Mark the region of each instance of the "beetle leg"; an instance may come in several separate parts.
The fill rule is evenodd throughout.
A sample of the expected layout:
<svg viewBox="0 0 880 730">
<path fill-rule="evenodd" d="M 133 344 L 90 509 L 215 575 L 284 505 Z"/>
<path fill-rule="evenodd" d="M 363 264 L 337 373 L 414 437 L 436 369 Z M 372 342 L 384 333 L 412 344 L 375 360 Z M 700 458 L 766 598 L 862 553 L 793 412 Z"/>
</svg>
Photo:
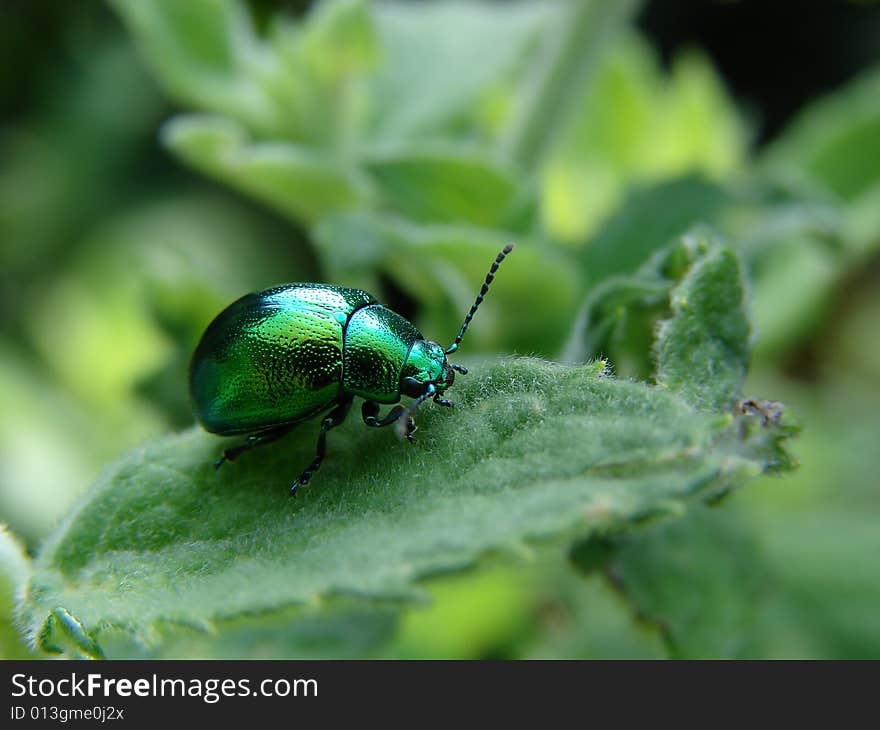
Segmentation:
<svg viewBox="0 0 880 730">
<path fill-rule="evenodd" d="M 408 415 L 404 430 L 404 437 L 411 443 L 416 442 L 413 435 L 417 429 L 416 423 L 412 417 Z"/>
<path fill-rule="evenodd" d="M 378 418 L 380 407 L 377 402 L 369 400 L 365 400 L 362 406 L 362 417 L 365 424 L 371 427 L 383 427 L 394 423 L 401 415 L 406 410 L 402 405 L 398 405 L 393 408 L 382 418 Z"/>
<path fill-rule="evenodd" d="M 416 398 L 406 409 L 400 418 L 398 418 L 395 430 L 399 438 L 405 438 L 412 443 L 414 442 L 413 435 L 417 428 L 412 415 L 425 400 L 436 395 L 436 387 L 432 384 L 428 382 L 424 393 Z"/>
<path fill-rule="evenodd" d="M 380 407 L 375 401 L 365 400 L 362 406 L 362 417 L 365 424 L 371 427 L 384 427 L 396 422 L 407 410 L 404 406 L 398 405 L 393 408 L 381 419 L 377 417 L 379 413 Z M 413 434 L 416 429 L 415 420 L 409 415 L 404 432 L 404 436 L 411 442 L 414 442 Z"/>
<path fill-rule="evenodd" d="M 292 426 L 288 425 L 260 433 L 248 436 L 244 442 L 236 446 L 225 449 L 222 455 L 218 460 L 214 462 L 214 467 L 218 469 L 226 462 L 233 462 L 243 453 L 252 449 L 259 445 L 269 443 L 278 439 L 285 435 L 291 430 Z"/>
<path fill-rule="evenodd" d="M 442 398 L 438 394 L 434 399 L 434 403 L 444 407 L 453 407 L 454 404 L 450 401 L 446 399 Z"/>
<path fill-rule="evenodd" d="M 290 488 L 290 495 L 295 496 L 298 487 L 308 484 L 314 474 L 320 467 L 324 458 L 326 449 L 326 435 L 329 430 L 343 423 L 353 403 L 353 397 L 350 397 L 327 414 L 322 421 L 316 448 L 316 456 L 307 468 L 303 471 Z"/>
</svg>

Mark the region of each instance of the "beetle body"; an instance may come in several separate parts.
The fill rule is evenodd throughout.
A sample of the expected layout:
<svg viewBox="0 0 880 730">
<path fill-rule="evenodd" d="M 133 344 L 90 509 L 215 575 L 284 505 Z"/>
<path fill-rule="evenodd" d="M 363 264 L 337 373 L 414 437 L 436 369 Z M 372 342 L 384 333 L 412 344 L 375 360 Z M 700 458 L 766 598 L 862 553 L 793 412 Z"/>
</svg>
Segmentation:
<svg viewBox="0 0 880 730">
<path fill-rule="evenodd" d="M 466 373 L 465 368 L 449 364 L 445 355 L 455 351 L 509 246 L 497 258 L 454 343 L 448 349 L 425 339 L 416 327 L 363 290 L 322 284 L 300 283 L 283 285 L 244 296 L 223 310 L 209 325 L 196 348 L 190 368 L 190 390 L 197 417 L 207 431 L 223 436 L 246 435 L 245 443 L 226 450 L 216 466 L 234 459 L 246 450 L 281 437 L 296 424 L 328 411 L 321 424 L 316 458 L 295 482 L 290 492 L 308 482 L 323 460 L 327 431 L 343 422 L 356 395 L 364 399 L 363 419 L 367 426 L 385 426 L 396 422 L 401 434 L 410 440 L 415 429 L 412 413 L 419 404 L 431 396 L 438 405 L 451 406 L 441 395 L 454 383 L 455 372 Z M 399 405 L 379 419 L 379 404 L 398 404 L 403 394 L 416 400 L 408 409 Z"/>
</svg>

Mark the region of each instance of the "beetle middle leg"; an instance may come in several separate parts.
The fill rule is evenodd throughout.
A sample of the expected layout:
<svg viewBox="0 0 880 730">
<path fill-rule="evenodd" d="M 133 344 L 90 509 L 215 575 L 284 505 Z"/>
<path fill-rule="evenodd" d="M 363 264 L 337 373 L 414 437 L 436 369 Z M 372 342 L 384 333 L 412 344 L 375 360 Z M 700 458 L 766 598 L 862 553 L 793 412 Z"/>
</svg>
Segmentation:
<svg viewBox="0 0 880 730">
<path fill-rule="evenodd" d="M 311 463 L 294 482 L 290 489 L 290 495 L 295 496 L 298 487 L 308 484 L 314 474 L 320 467 L 324 458 L 326 449 L 326 435 L 329 430 L 343 423 L 353 403 L 353 397 L 349 397 L 326 415 L 322 421 L 316 449 L 316 455 Z"/>
<path fill-rule="evenodd" d="M 249 436 L 248 436 L 244 442 L 236 446 L 225 449 L 221 457 L 214 462 L 214 467 L 218 469 L 226 462 L 233 462 L 243 453 L 263 444 L 270 443 L 279 439 L 288 433 L 294 427 L 291 425 L 285 425 L 280 427 Z"/>
<path fill-rule="evenodd" d="M 362 406 L 362 417 L 365 424 L 371 427 L 382 427 L 390 425 L 394 423 L 406 412 L 406 408 L 402 405 L 398 405 L 393 408 L 382 418 L 378 418 L 380 407 L 377 402 L 369 400 L 365 400 Z M 412 417 L 408 417 L 408 422 L 405 428 L 405 436 L 410 442 L 414 441 L 413 434 L 416 429 L 415 421 Z"/>
</svg>

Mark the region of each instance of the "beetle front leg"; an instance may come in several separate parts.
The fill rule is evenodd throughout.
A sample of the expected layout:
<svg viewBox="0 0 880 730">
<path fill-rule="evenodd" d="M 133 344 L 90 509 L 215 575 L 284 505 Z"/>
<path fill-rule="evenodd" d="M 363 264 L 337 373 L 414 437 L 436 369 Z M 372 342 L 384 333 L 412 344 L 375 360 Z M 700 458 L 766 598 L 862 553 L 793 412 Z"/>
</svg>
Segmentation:
<svg viewBox="0 0 880 730">
<path fill-rule="evenodd" d="M 382 427 L 387 426 L 395 422 L 406 409 L 401 405 L 398 405 L 391 409 L 386 416 L 382 418 L 378 418 L 380 406 L 377 402 L 369 400 L 365 400 L 362 406 L 362 417 L 365 424 L 371 427 Z"/>
<path fill-rule="evenodd" d="M 326 448 L 326 435 L 329 430 L 343 423 L 352 405 L 353 398 L 349 398 L 327 414 L 322 421 L 316 449 L 316 456 L 307 468 L 303 471 L 290 488 L 290 495 L 295 496 L 298 487 L 308 484 L 314 474 L 320 467 L 325 456 Z"/>
<path fill-rule="evenodd" d="M 393 408 L 382 418 L 378 418 L 380 407 L 375 401 L 365 400 L 362 406 L 362 417 L 365 424 L 371 427 L 382 427 L 390 425 L 394 423 L 406 412 L 406 408 L 402 405 L 398 405 Z M 408 416 L 408 420 L 405 430 L 405 436 L 410 442 L 414 441 L 413 434 L 416 430 L 416 426 L 413 418 Z"/>
</svg>

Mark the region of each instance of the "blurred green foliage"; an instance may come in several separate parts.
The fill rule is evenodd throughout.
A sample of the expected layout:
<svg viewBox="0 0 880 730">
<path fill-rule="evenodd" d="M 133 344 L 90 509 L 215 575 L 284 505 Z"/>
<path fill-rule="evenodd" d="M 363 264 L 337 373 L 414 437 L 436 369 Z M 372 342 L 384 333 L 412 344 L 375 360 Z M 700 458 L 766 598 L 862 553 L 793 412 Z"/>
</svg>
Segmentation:
<svg viewBox="0 0 880 730">
<path fill-rule="evenodd" d="M 880 67 L 810 105 L 768 147 L 751 149 L 749 128 L 706 57 L 694 49 L 664 67 L 631 22 L 634 3 L 318 2 L 300 18 L 273 11 L 256 19 L 242 0 L 109 0 L 113 15 L 97 6 L 70 12 L 62 60 L 31 80 L 33 105 L 0 130 L 0 265 L 3 332 L 0 343 L 0 524 L 0 606 L 0 656 L 23 655 L 19 629 L 45 630 L 41 645 L 94 655 L 93 633 L 102 620 L 100 647 L 107 656 L 214 656 L 574 657 L 588 656 L 878 657 L 880 651 L 880 544 L 876 441 L 880 436 L 877 266 L 880 231 Z M 474 359 L 475 375 L 458 418 L 424 413 L 428 453 L 406 453 L 388 437 L 348 423 L 332 446 L 340 473 L 317 482 L 303 504 L 319 505 L 331 535 L 378 525 L 407 545 L 386 557 L 383 589 L 372 594 L 345 572 L 360 564 L 335 542 L 339 566 L 298 566 L 295 512 L 266 474 L 283 475 L 312 448 L 312 438 L 289 440 L 206 486 L 213 439 L 191 433 L 149 446 L 200 474 L 190 488 L 137 466 L 140 452 L 105 471 L 96 488 L 82 497 L 105 463 L 135 445 L 192 423 L 185 390 L 187 359 L 202 329 L 225 304 L 245 292 L 283 281 L 322 280 L 368 288 L 434 338 L 452 337 L 492 256 L 510 239 L 519 243 L 470 330 L 463 355 Z M 478 370 L 504 380 L 493 353 L 519 353 L 578 363 L 604 356 L 617 376 L 658 383 L 676 393 L 674 409 L 699 408 L 686 430 L 698 442 L 742 427 L 717 458 L 752 460 L 748 475 L 787 468 L 789 458 L 753 417 L 708 426 L 740 396 L 777 398 L 803 423 L 799 470 L 780 478 L 764 477 L 710 509 L 669 497 L 594 524 L 592 536 L 571 549 L 561 537 L 534 545 L 524 522 L 486 556 L 452 527 L 429 519 L 420 553 L 415 517 L 443 507 L 455 480 L 403 499 L 401 469 L 438 469 L 430 450 L 463 427 L 478 461 L 491 451 L 479 432 L 536 442 L 551 465 L 564 454 L 612 453 L 663 433 L 633 421 L 610 436 L 594 424 L 558 440 L 522 414 L 540 411 L 552 422 L 560 405 L 539 400 L 554 387 L 546 372 L 510 383 L 510 403 L 481 407 Z M 205 612 L 184 601 L 156 624 L 167 553 L 133 555 L 138 545 L 180 551 L 188 532 L 225 528 L 211 586 L 248 610 Z M 230 578 L 254 560 L 288 592 L 258 609 Z M 365 449 L 388 476 L 376 493 L 353 494 L 343 472 Z M 201 525 L 173 521 L 200 495 L 237 508 L 238 524 L 200 513 Z M 518 515 L 513 496 L 467 512 L 504 529 L 505 508 Z M 507 473 L 548 475 L 517 446 Z M 653 490 L 667 474 L 650 460 L 636 471 Z M 261 524 L 283 551 L 246 541 Z M 349 590 L 312 586 L 312 575 L 335 575 Z M 451 561 L 478 570 L 430 578 Z M 461 496 L 499 476 L 488 465 L 485 480 L 459 485 Z M 345 513 L 379 505 L 386 511 L 361 521 Z M 17 624 L 10 607 L 28 584 L 28 596 Z M 608 392 L 594 402 L 622 408 Z"/>
</svg>

